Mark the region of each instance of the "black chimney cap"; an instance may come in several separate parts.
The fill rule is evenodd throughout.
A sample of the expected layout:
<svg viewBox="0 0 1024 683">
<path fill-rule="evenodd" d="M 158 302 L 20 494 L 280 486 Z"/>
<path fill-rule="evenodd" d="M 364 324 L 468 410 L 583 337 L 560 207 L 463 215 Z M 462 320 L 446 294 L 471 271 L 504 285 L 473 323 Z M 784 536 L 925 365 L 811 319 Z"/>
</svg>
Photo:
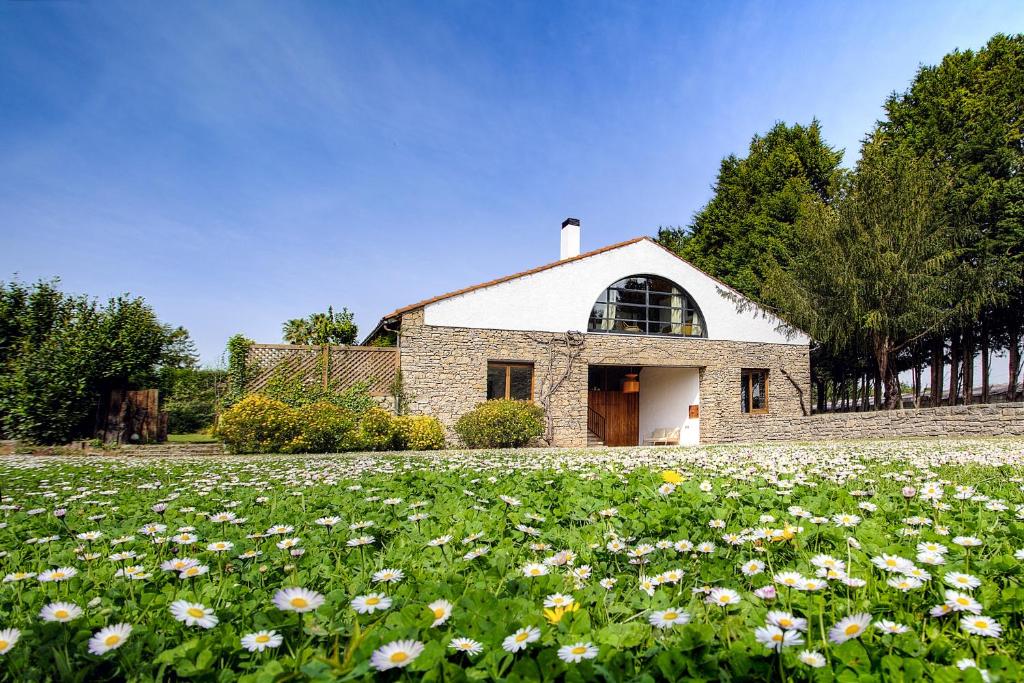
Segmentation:
<svg viewBox="0 0 1024 683">
<path fill-rule="evenodd" d="M 565 219 L 562 223 L 562 229 L 568 225 L 580 226 L 580 219 L 570 217 Z"/>
</svg>

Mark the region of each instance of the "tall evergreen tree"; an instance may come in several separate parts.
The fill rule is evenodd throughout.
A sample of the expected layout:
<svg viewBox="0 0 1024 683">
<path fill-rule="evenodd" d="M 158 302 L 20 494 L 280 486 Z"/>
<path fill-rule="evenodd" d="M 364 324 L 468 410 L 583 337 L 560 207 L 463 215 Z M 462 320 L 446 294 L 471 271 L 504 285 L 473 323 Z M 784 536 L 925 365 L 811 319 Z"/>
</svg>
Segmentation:
<svg viewBox="0 0 1024 683">
<path fill-rule="evenodd" d="M 947 179 L 929 163 L 921 161 L 904 148 L 887 149 L 877 135 L 867 141 L 856 171 L 842 197 L 833 206 L 808 197 L 794 231 L 800 246 L 787 263 L 770 262 L 763 294 L 785 317 L 821 341 L 838 349 L 854 347 L 860 338 L 866 340 L 885 387 L 885 403 L 889 408 L 898 406 L 901 394 L 895 355 L 957 315 L 973 300 L 967 290 L 970 278 L 943 209 L 948 187 Z"/>
<path fill-rule="evenodd" d="M 767 261 L 786 264 L 794 249 L 794 227 L 802 203 L 808 196 L 828 204 L 836 196 L 844 171 L 840 168 L 843 152 L 832 148 L 822 139 L 820 123 L 816 120 L 807 126 L 778 123 L 764 135 L 755 135 L 751 142 L 748 156 L 744 158 L 731 155 L 723 159 L 714 188 L 714 196 L 685 229 L 661 229 L 658 240 L 697 266 L 756 301 L 762 301 L 761 290 Z"/>
<path fill-rule="evenodd" d="M 969 400 L 975 341 L 979 341 L 985 354 L 990 344 L 1009 349 L 1011 388 L 1019 370 L 1024 318 L 1024 230 L 1024 35 L 1009 36 L 998 34 L 979 51 L 955 51 L 945 56 L 939 65 L 921 67 L 907 92 L 892 95 L 885 104 L 887 118 L 879 124 L 888 139 L 951 169 L 952 186 L 944 205 L 950 221 L 962 226 L 963 260 L 975 268 L 990 269 L 998 274 L 993 286 L 1005 295 L 1006 304 L 972 312 L 950 330 L 954 380 L 958 355 L 966 378 L 965 399 Z M 956 397 L 956 381 L 951 382 L 951 396 Z"/>
</svg>

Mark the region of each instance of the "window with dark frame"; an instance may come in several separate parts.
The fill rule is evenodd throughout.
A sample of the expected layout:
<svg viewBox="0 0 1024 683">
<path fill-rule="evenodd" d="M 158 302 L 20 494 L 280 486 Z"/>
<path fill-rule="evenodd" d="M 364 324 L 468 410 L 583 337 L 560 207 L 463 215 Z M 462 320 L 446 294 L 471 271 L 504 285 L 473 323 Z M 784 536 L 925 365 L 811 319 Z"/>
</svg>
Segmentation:
<svg viewBox="0 0 1024 683">
<path fill-rule="evenodd" d="M 741 409 L 743 413 L 758 414 L 764 414 L 768 412 L 768 369 L 743 369 L 741 373 Z"/>
<path fill-rule="evenodd" d="M 489 362 L 487 368 L 487 400 L 501 399 L 528 400 L 533 400 L 533 373 L 534 367 L 532 363 L 498 362 Z"/>
<path fill-rule="evenodd" d="M 596 332 L 695 337 L 707 337 L 707 331 L 702 314 L 691 297 L 678 285 L 663 277 L 651 275 L 634 275 L 615 282 L 603 292 L 593 306 L 588 325 L 588 332 Z"/>
</svg>

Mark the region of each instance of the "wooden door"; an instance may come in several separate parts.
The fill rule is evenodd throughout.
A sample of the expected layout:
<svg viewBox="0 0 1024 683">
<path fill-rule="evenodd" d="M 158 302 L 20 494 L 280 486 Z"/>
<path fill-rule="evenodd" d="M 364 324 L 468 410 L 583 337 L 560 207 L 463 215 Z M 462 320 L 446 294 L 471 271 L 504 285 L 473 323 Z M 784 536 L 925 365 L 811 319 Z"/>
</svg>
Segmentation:
<svg viewBox="0 0 1024 683">
<path fill-rule="evenodd" d="M 604 437 L 604 443 L 608 446 L 638 446 L 639 424 L 639 393 L 624 393 L 620 391 L 605 390 L 589 392 L 590 400 L 590 407 L 599 413 L 604 419 L 605 432 Z"/>
</svg>

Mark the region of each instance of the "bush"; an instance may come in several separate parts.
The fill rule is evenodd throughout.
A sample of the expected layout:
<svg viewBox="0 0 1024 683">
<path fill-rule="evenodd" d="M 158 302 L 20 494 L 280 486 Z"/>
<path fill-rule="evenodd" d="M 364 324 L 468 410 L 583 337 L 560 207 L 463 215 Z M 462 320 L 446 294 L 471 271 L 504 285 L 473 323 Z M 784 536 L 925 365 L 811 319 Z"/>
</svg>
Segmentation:
<svg viewBox="0 0 1024 683">
<path fill-rule="evenodd" d="M 531 440 L 540 437 L 544 432 L 544 413 L 541 407 L 529 401 L 503 400 L 492 400 L 480 404 L 472 411 L 462 416 L 455 425 L 455 430 L 465 445 L 471 448 L 519 447 L 527 445 Z"/>
<path fill-rule="evenodd" d="M 438 419 L 430 416 L 400 416 L 395 419 L 397 426 L 397 447 L 401 449 L 418 450 L 432 450 L 443 449 L 445 445 L 445 430 Z"/>
<path fill-rule="evenodd" d="M 353 439 L 357 424 L 356 415 L 346 409 L 325 401 L 320 401 L 299 408 L 295 410 L 299 433 L 284 449 L 288 452 L 296 453 L 301 452 L 328 453 L 353 449 Z"/>
<path fill-rule="evenodd" d="M 398 425 L 395 417 L 380 407 L 372 407 L 361 415 L 356 436 L 356 447 L 367 450 L 391 450 L 399 447 L 398 440 Z"/>
<path fill-rule="evenodd" d="M 232 453 L 272 453 L 284 451 L 301 433 L 298 412 L 280 401 L 258 394 L 254 394 L 245 397 L 221 415 L 216 428 L 216 434 L 225 444 Z"/>
</svg>

